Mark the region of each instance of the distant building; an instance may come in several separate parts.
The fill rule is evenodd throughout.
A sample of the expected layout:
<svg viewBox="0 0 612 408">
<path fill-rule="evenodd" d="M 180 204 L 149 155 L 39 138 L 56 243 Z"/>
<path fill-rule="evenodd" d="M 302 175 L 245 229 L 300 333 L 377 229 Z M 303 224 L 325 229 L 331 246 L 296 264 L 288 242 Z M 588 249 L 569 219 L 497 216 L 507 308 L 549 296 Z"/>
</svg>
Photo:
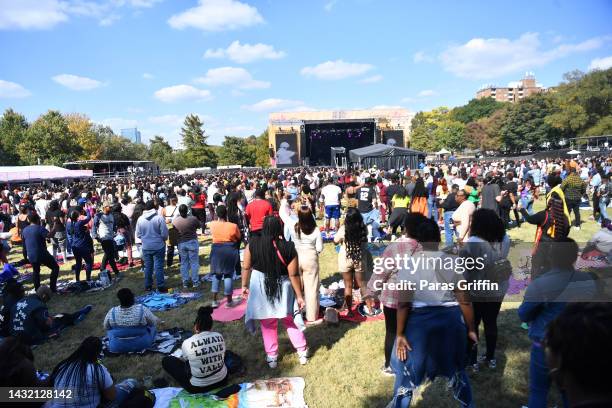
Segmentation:
<svg viewBox="0 0 612 408">
<path fill-rule="evenodd" d="M 130 128 L 126 129 L 121 129 L 121 136 L 128 139 L 134 143 L 140 144 L 141 142 L 141 135 L 140 131 L 136 128 Z"/>
<path fill-rule="evenodd" d="M 532 72 L 527 72 L 523 78 L 519 81 L 510 83 L 505 87 L 499 87 L 492 85 L 486 85 L 476 92 L 476 99 L 487 98 L 491 98 L 501 102 L 508 102 L 513 103 L 534 94 L 545 92 L 548 90 L 541 85 L 537 83 L 535 76 Z"/>
</svg>

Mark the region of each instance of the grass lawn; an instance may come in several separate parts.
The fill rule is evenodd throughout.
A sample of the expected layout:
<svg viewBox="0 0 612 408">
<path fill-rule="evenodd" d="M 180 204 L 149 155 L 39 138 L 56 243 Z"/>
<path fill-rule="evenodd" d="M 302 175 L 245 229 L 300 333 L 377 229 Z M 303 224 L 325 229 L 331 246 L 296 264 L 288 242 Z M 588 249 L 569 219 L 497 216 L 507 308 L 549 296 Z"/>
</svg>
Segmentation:
<svg viewBox="0 0 612 408">
<path fill-rule="evenodd" d="M 311 408 L 344 407 L 384 407 L 392 394 L 393 379 L 381 376 L 379 370 L 383 362 L 384 321 L 361 324 L 342 322 L 336 326 L 322 325 L 307 329 L 306 334 L 312 356 L 306 366 L 300 365 L 284 331 L 279 331 L 280 357 L 278 368 L 273 370 L 267 367 L 261 336 L 252 336 L 247 333 L 242 320 L 225 324 L 215 323 L 214 329 L 224 335 L 228 348 L 242 356 L 247 368 L 244 376 L 231 379 L 235 383 L 257 379 L 284 376 L 300 376 L 306 380 L 305 399 Z M 528 386 L 529 343 L 526 330 L 521 329 L 516 310 L 519 304 L 514 300 L 503 304 L 499 319 L 498 367 L 493 371 L 483 370 L 475 375 L 470 374 L 476 404 L 480 407 L 519 407 L 527 402 Z M 114 289 L 90 294 L 54 296 L 48 307 L 52 313 L 73 312 L 87 304 L 95 305 L 93 310 L 82 323 L 64 331 L 58 339 L 47 342 L 34 350 L 35 364 L 38 369 L 51 371 L 56 363 L 70 354 L 86 336 L 104 336 L 102 324 L 106 312 L 118 303 Z M 129 377 L 141 379 L 145 376 L 164 377 L 159 353 L 142 356 L 106 357 L 103 362 L 118 381 Z M 191 329 L 197 308 L 204 302 L 211 302 L 210 283 L 205 283 L 203 302 L 192 302 L 180 308 L 156 313 L 165 323 L 161 328 L 182 327 Z M 444 381 L 438 380 L 422 387 L 414 405 L 418 407 L 457 407 Z M 326 244 L 320 259 L 321 279 L 328 281 L 332 278 L 340 280 L 333 244 Z M 139 268 L 126 272 L 119 286 L 130 287 L 137 296 L 144 292 L 144 278 Z M 572 230 L 570 236 L 580 242 L 585 242 L 598 228 L 595 222 L 586 220 L 591 212 L 582 211 L 584 223 L 581 231 Z M 522 228 L 510 230 L 513 241 L 532 242 L 536 227 L 525 224 Z M 181 283 L 177 264 L 166 271 L 169 287 L 179 288 Z M 208 272 L 209 240 L 201 248 L 202 274 Z M 72 262 L 62 267 L 60 279 L 73 279 L 70 269 Z M 42 280 L 48 282 L 48 270 L 43 267 Z M 11 259 L 18 259 L 20 251 L 16 249 Z M 535 208 L 542 209 L 542 201 Z"/>
</svg>

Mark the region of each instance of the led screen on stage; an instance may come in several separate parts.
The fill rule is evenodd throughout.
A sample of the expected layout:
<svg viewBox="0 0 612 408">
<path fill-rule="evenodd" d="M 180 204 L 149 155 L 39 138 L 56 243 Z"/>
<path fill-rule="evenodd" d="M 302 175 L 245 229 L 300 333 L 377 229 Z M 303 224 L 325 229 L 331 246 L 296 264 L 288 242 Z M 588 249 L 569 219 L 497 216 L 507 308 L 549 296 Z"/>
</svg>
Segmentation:
<svg viewBox="0 0 612 408">
<path fill-rule="evenodd" d="M 298 154 L 297 137 L 297 133 L 283 133 L 279 134 L 276 134 L 276 167 L 292 167 L 299 166 L 300 159 Z"/>
<path fill-rule="evenodd" d="M 331 147 L 345 147 L 347 152 L 354 149 L 372 145 L 374 142 L 375 122 L 336 122 L 332 123 L 305 123 L 305 149 L 303 155 L 309 157 L 309 163 L 311 166 L 324 165 L 331 165 Z"/>
<path fill-rule="evenodd" d="M 383 130 L 382 135 L 382 143 L 399 147 L 404 147 L 404 134 L 403 130 Z"/>
</svg>

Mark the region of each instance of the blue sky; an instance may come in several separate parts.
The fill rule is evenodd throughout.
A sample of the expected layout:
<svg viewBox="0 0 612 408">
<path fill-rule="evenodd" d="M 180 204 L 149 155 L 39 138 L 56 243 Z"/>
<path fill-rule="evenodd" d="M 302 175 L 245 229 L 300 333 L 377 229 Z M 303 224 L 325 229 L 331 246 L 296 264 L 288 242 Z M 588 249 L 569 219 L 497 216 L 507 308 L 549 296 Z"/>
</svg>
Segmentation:
<svg viewBox="0 0 612 408">
<path fill-rule="evenodd" d="M 266 128 L 268 112 L 285 110 L 370 108 L 378 106 L 402 106 L 414 111 L 465 104 L 483 83 L 504 85 L 531 70 L 545 87 L 557 84 L 565 71 L 612 67 L 612 1 L 493 1 L 275 0 L 27 0 L 0 0 L 0 109 L 11 107 L 33 120 L 48 109 L 86 113 L 93 121 L 110 125 L 116 130 L 137 125 L 146 140 L 158 133 L 178 147 L 180 126 L 186 113 L 198 113 L 203 119 L 212 144 L 221 144 L 224 135 L 243 136 L 260 133 Z"/>
</svg>

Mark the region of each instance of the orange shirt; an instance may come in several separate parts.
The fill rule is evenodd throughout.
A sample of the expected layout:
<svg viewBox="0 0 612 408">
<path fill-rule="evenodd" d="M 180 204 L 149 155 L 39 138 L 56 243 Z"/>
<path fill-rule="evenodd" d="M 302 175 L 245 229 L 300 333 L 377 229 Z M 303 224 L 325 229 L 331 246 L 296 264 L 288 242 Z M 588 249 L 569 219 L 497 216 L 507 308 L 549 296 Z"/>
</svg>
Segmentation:
<svg viewBox="0 0 612 408">
<path fill-rule="evenodd" d="M 215 221 L 210 222 L 210 228 L 212 236 L 213 243 L 218 243 L 237 242 L 241 239 L 241 234 L 239 229 L 237 225 L 231 222 Z"/>
</svg>

